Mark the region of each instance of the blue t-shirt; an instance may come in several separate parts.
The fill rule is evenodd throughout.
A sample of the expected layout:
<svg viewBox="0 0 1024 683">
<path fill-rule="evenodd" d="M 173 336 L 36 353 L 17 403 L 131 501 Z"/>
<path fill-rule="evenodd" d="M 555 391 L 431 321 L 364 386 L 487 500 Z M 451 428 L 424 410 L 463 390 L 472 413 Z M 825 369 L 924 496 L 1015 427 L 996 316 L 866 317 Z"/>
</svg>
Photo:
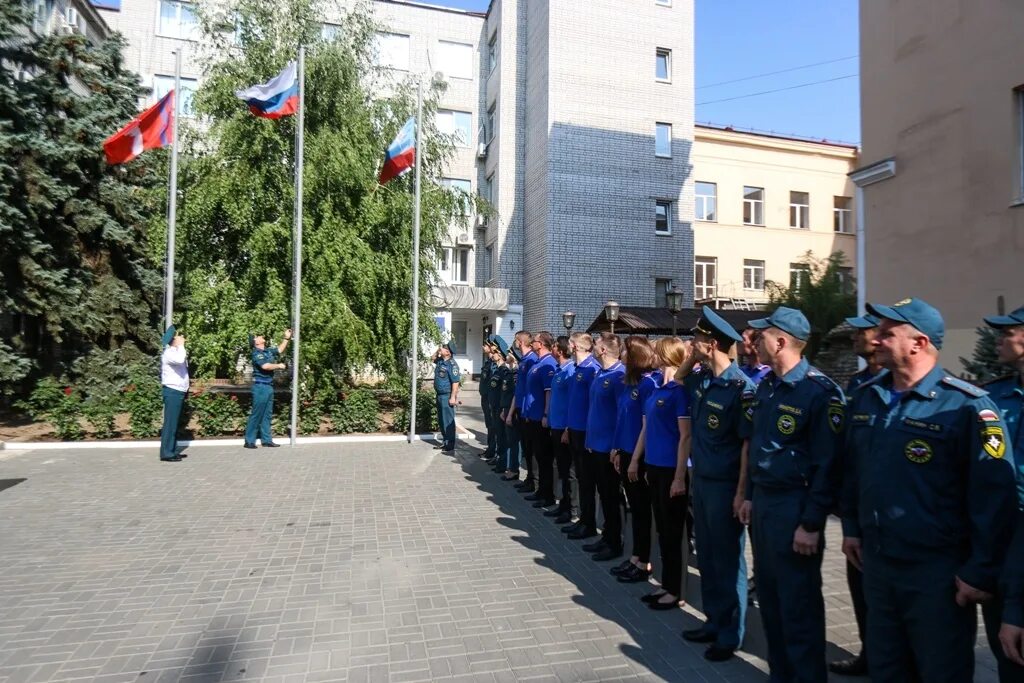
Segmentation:
<svg viewBox="0 0 1024 683">
<path fill-rule="evenodd" d="M 523 404 L 527 390 L 527 377 L 532 366 L 536 363 L 538 359 L 534 351 L 530 351 L 523 356 L 519 363 L 517 371 L 517 379 L 515 387 L 515 406 L 522 416 L 523 411 Z"/>
<path fill-rule="evenodd" d="M 585 447 L 593 452 L 606 453 L 611 451 L 615 429 L 618 398 L 625 389 L 624 379 L 625 373 L 623 364 L 617 360 L 611 367 L 598 371 L 593 380 L 590 390 L 590 401 L 587 418 Z"/>
<path fill-rule="evenodd" d="M 276 347 L 260 349 L 253 348 L 251 356 L 253 367 L 253 380 L 255 384 L 271 384 L 273 381 L 273 370 L 263 370 L 262 365 L 267 364 L 278 363 L 279 354 Z"/>
<path fill-rule="evenodd" d="M 528 383 L 523 405 L 523 416 L 527 419 L 538 422 L 542 420 L 545 410 L 546 391 L 550 389 L 553 378 L 557 370 L 557 363 L 552 355 L 548 354 L 532 365 L 527 378 Z"/>
<path fill-rule="evenodd" d="M 567 359 L 556 372 L 552 380 L 548 419 L 550 429 L 564 430 L 567 426 L 569 394 L 575 371 L 575 362 Z"/>
<path fill-rule="evenodd" d="M 756 385 L 760 383 L 768 374 L 771 370 L 770 366 L 757 364 L 753 366 L 745 365 L 740 366 L 740 370 Z"/>
<path fill-rule="evenodd" d="M 634 453 L 641 430 L 644 406 L 647 399 L 661 381 L 662 374 L 658 371 L 644 373 L 637 385 L 626 385 L 618 400 L 615 431 L 613 439 L 613 448 L 629 453 Z"/>
<path fill-rule="evenodd" d="M 595 376 L 601 365 L 592 355 L 588 355 L 585 359 L 577 364 L 569 394 L 568 421 L 568 429 L 576 431 L 586 431 L 590 397 L 590 390 Z"/>
<path fill-rule="evenodd" d="M 685 388 L 673 379 L 652 391 L 644 406 L 645 436 L 644 460 L 649 465 L 674 468 L 677 464 L 677 457 L 680 435 L 678 418 L 689 418 L 689 402 Z"/>
</svg>

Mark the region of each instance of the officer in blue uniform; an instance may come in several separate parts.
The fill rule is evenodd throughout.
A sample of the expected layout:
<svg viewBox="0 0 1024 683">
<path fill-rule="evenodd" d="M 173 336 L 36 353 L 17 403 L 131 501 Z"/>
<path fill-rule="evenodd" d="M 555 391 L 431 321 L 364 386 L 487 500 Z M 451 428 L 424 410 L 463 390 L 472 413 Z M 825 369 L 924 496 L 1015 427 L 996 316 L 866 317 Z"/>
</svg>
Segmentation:
<svg viewBox="0 0 1024 683">
<path fill-rule="evenodd" d="M 512 419 L 519 438 L 521 453 L 521 461 L 525 461 L 526 469 L 526 477 L 523 482 L 515 485 L 516 489 L 525 494 L 532 495 L 535 487 L 533 438 L 529 422 L 524 412 L 528 386 L 527 378 L 532 367 L 538 360 L 537 354 L 532 349 L 533 336 L 529 331 L 521 330 L 516 333 L 514 343 L 521 355 L 518 365 L 515 389 L 515 398 L 512 410 Z"/>
<path fill-rule="evenodd" d="M 277 348 L 268 348 L 264 335 L 250 335 L 251 359 L 253 371 L 252 408 L 245 431 L 244 448 L 256 449 L 255 442 L 258 436 L 263 447 L 279 447 L 272 440 L 271 424 L 273 411 L 273 371 L 287 367 L 284 363 L 279 362 L 279 357 L 283 354 L 292 335 L 291 329 L 286 329 L 283 335 L 283 339 Z"/>
<path fill-rule="evenodd" d="M 754 398 L 755 385 L 728 356 L 729 350 L 743 339 L 735 329 L 709 307 L 705 305 L 693 333 L 691 357 L 706 370 L 693 376 L 695 383 L 688 383 L 692 431 L 693 500 L 698 567 L 701 575 L 702 606 L 706 619 L 703 627 L 682 633 L 687 641 L 710 644 L 703 656 L 710 661 L 724 661 L 732 657 L 743 639 L 747 601 L 747 572 L 744 554 L 744 528 L 737 515 L 745 497 L 749 440 L 751 423 L 743 413 Z"/>
<path fill-rule="evenodd" d="M 862 569 L 868 610 L 867 633 L 870 677 L 877 683 L 895 683 L 918 679 L 932 683 L 960 683 L 973 680 L 977 605 L 993 598 L 1018 509 L 1013 459 L 1002 416 L 985 391 L 947 374 L 938 363 L 945 329 L 941 314 L 926 302 L 911 297 L 890 306 L 868 304 L 868 311 L 881 319 L 875 344 L 877 358 L 886 371 L 854 392 L 849 408 L 845 439 L 843 505 L 844 554 Z"/>
<path fill-rule="evenodd" d="M 829 670 L 833 673 L 846 676 L 864 676 L 868 672 L 866 640 L 866 616 L 867 610 L 863 587 L 863 574 L 858 567 L 847 561 L 846 566 L 848 588 L 850 593 L 861 644 L 860 653 L 855 657 L 829 663 Z M 854 328 L 852 339 L 855 354 L 865 361 L 865 366 L 851 377 L 845 389 L 846 397 L 851 397 L 858 387 L 871 380 L 883 370 L 875 358 L 875 346 L 873 342 L 876 335 L 879 319 L 871 314 L 866 314 L 862 316 L 846 318 L 846 322 Z"/>
<path fill-rule="evenodd" d="M 845 405 L 842 389 L 801 356 L 811 330 L 808 319 L 798 310 L 780 306 L 769 317 L 748 322 L 757 331 L 756 344 L 759 361 L 773 369 L 760 383 L 745 414 L 752 420 L 747 498 L 741 509 L 741 521 L 751 522 L 760 610 L 768 644 L 768 658 L 772 681 L 819 683 L 828 679 L 825 658 L 825 617 L 821 573 L 825 521 L 834 503 L 836 483 L 836 458 Z"/>
<path fill-rule="evenodd" d="M 480 457 L 486 459 L 492 458 L 495 454 L 497 433 L 494 428 L 490 403 L 488 398 L 491 378 L 494 370 L 494 363 L 490 356 L 493 349 L 494 335 L 489 335 L 482 345 L 482 362 L 478 387 L 480 398 L 480 403 L 485 423 L 487 448 L 480 453 Z"/>
<path fill-rule="evenodd" d="M 436 352 L 431 359 L 435 366 L 434 373 L 434 387 L 436 398 L 436 406 L 442 437 L 440 448 L 443 452 L 449 453 L 454 452 L 456 439 L 455 411 L 461 379 L 459 367 L 453 356 L 456 352 L 454 341 L 449 341 Z"/>
<path fill-rule="evenodd" d="M 488 407 L 491 417 L 491 429 L 494 435 L 493 457 L 491 462 L 496 473 L 506 472 L 508 440 L 506 426 L 502 417 L 502 402 L 503 388 L 508 380 L 510 372 L 505 360 L 508 349 L 507 343 L 499 336 L 492 336 L 489 358 L 492 364 L 492 369 L 488 383 L 487 398 Z"/>
<path fill-rule="evenodd" d="M 502 479 L 506 481 L 518 481 L 520 477 L 520 436 L 517 423 L 513 414 L 517 394 L 518 380 L 518 367 L 522 357 L 520 350 L 514 346 L 509 347 L 506 356 L 507 373 L 502 382 L 501 401 L 500 405 L 501 411 L 500 415 L 505 424 L 506 447 L 506 464 L 505 473 Z"/>
<path fill-rule="evenodd" d="M 1007 440 L 1012 446 L 1017 472 L 1018 501 L 1024 510 L 1024 407 L 1024 306 L 1006 315 L 999 315 L 984 318 L 985 323 L 998 332 L 997 353 L 998 361 L 1012 370 L 1009 374 L 987 383 L 983 387 L 1000 410 L 1005 426 Z M 984 622 L 990 646 L 997 659 L 1000 683 L 1024 681 L 1024 666 L 1008 659 L 999 643 L 999 630 L 1001 622 L 1005 621 L 1003 613 L 1003 599 L 996 599 L 983 605 Z M 1024 557 L 1007 559 L 1007 571 L 1012 574 L 1015 563 L 1024 570 Z M 1018 527 L 1017 535 L 1024 534 L 1024 529 Z M 1024 626 L 1024 619 L 1020 619 L 1020 626 Z"/>
</svg>

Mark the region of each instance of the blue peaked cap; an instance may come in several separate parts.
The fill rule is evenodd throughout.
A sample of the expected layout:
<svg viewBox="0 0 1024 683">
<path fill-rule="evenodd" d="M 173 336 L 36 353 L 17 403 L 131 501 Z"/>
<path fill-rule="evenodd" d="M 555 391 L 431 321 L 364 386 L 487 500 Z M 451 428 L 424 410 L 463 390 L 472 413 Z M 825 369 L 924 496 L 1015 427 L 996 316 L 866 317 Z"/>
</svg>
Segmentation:
<svg viewBox="0 0 1024 683">
<path fill-rule="evenodd" d="M 750 327 L 761 330 L 773 327 L 783 331 L 802 341 L 808 341 L 811 330 L 809 322 L 804 314 L 799 310 L 783 306 L 779 306 L 771 315 L 766 318 L 751 320 L 748 323 Z"/>
<path fill-rule="evenodd" d="M 856 317 L 849 317 L 844 320 L 853 327 L 859 329 L 870 329 L 878 326 L 880 322 L 879 318 L 869 313 Z"/>
<path fill-rule="evenodd" d="M 698 332 L 715 338 L 721 341 L 738 342 L 742 342 L 742 336 L 723 318 L 707 305 L 702 306 L 702 315 L 690 332 L 694 333 Z"/>
<path fill-rule="evenodd" d="M 984 319 L 985 323 L 992 328 L 999 329 L 1021 325 L 1024 325 L 1024 307 L 1020 307 L 1007 315 L 1001 315 L 986 317 Z"/>
<path fill-rule="evenodd" d="M 913 298 L 907 298 L 889 306 L 878 304 L 867 304 L 866 308 L 872 314 L 880 318 L 909 324 L 927 336 L 936 349 L 941 349 L 944 335 L 944 321 L 940 313 L 937 309 L 921 299 Z"/>
</svg>

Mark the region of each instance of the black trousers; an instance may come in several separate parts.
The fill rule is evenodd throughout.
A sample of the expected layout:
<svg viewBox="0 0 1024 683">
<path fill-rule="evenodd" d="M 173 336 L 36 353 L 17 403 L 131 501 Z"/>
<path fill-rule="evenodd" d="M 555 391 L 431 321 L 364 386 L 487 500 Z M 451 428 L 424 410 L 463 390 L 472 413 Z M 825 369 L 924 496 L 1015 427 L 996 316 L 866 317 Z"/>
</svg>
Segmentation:
<svg viewBox="0 0 1024 683">
<path fill-rule="evenodd" d="M 485 423 L 487 448 L 484 454 L 493 454 L 493 445 L 494 439 L 493 432 L 494 428 L 492 422 L 492 415 L 487 394 L 480 392 L 480 398 L 481 408 Z"/>
<path fill-rule="evenodd" d="M 574 513 L 578 510 L 578 501 L 574 502 L 573 495 L 573 489 L 575 483 L 572 452 L 569 444 L 563 444 L 561 439 L 565 429 L 550 429 L 552 447 L 554 454 L 558 475 L 560 482 L 560 492 L 559 511 Z"/>
<path fill-rule="evenodd" d="M 551 443 L 550 430 L 544 427 L 540 421 L 530 421 L 532 436 L 536 478 L 538 483 L 537 494 L 543 502 L 553 505 L 555 501 L 554 488 L 554 454 Z"/>
<path fill-rule="evenodd" d="M 534 472 L 534 446 L 531 428 L 531 422 L 520 416 L 516 418 L 519 424 L 522 454 L 521 461 L 525 463 L 525 467 L 527 472 L 525 482 L 532 483 L 535 481 Z"/>
<path fill-rule="evenodd" d="M 633 544 L 632 555 L 637 556 L 640 562 L 646 565 L 650 560 L 651 546 L 652 542 L 651 533 L 652 510 L 651 505 L 651 494 L 645 476 L 647 469 L 645 463 L 641 460 L 638 467 L 638 480 L 634 482 L 629 481 L 627 470 L 632 460 L 632 454 L 620 450 L 620 480 L 626 494 L 632 516 L 631 521 L 632 540 Z"/>
<path fill-rule="evenodd" d="M 619 475 L 610 461 L 609 453 L 599 452 L 592 452 L 588 456 L 595 460 L 595 466 L 603 519 L 602 530 L 602 538 L 609 547 L 617 549 L 622 549 L 622 515 L 620 483 Z"/>
<path fill-rule="evenodd" d="M 590 530 L 597 530 L 596 511 L 597 474 L 596 461 L 584 446 L 586 433 L 582 431 L 570 430 L 570 447 L 572 451 L 574 466 L 576 470 L 580 516 L 579 520 L 581 525 Z"/>
<path fill-rule="evenodd" d="M 648 465 L 648 475 L 652 505 L 660 549 L 662 570 L 661 585 L 668 593 L 681 598 L 683 567 L 682 551 L 685 534 L 685 525 L 688 503 L 688 495 L 670 496 L 671 484 L 675 475 L 676 468 Z"/>
<path fill-rule="evenodd" d="M 861 656 L 867 658 L 866 635 L 866 620 L 867 608 L 863 583 L 864 578 L 863 572 L 847 561 L 846 567 L 847 573 L 847 582 L 853 606 L 859 635 L 861 642 Z"/>
</svg>

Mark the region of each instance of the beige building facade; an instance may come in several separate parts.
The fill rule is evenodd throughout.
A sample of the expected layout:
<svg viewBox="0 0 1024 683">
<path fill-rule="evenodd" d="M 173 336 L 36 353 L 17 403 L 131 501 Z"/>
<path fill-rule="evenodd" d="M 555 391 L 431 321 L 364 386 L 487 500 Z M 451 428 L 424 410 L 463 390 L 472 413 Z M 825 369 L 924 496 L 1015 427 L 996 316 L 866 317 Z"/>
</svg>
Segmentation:
<svg viewBox="0 0 1024 683">
<path fill-rule="evenodd" d="M 848 175 L 857 165 L 857 146 L 810 141 L 701 125 L 695 127 L 693 162 L 694 194 L 694 298 L 698 303 L 714 301 L 722 307 L 756 306 L 768 302 L 770 280 L 787 286 L 800 276 L 806 252 L 819 259 L 842 251 L 848 284 L 852 292 L 856 261 L 854 186 Z"/>
<path fill-rule="evenodd" d="M 860 54 L 863 166 L 854 177 L 861 186 L 865 235 L 866 300 L 892 302 L 911 296 L 923 297 L 943 311 L 947 329 L 942 363 L 951 370 L 961 372 L 958 356 L 970 357 L 982 316 L 1024 305 L 1024 119 L 1024 4 L 1015 2 L 965 3 L 949 0 L 905 0 L 897 3 L 860 1 Z"/>
</svg>

